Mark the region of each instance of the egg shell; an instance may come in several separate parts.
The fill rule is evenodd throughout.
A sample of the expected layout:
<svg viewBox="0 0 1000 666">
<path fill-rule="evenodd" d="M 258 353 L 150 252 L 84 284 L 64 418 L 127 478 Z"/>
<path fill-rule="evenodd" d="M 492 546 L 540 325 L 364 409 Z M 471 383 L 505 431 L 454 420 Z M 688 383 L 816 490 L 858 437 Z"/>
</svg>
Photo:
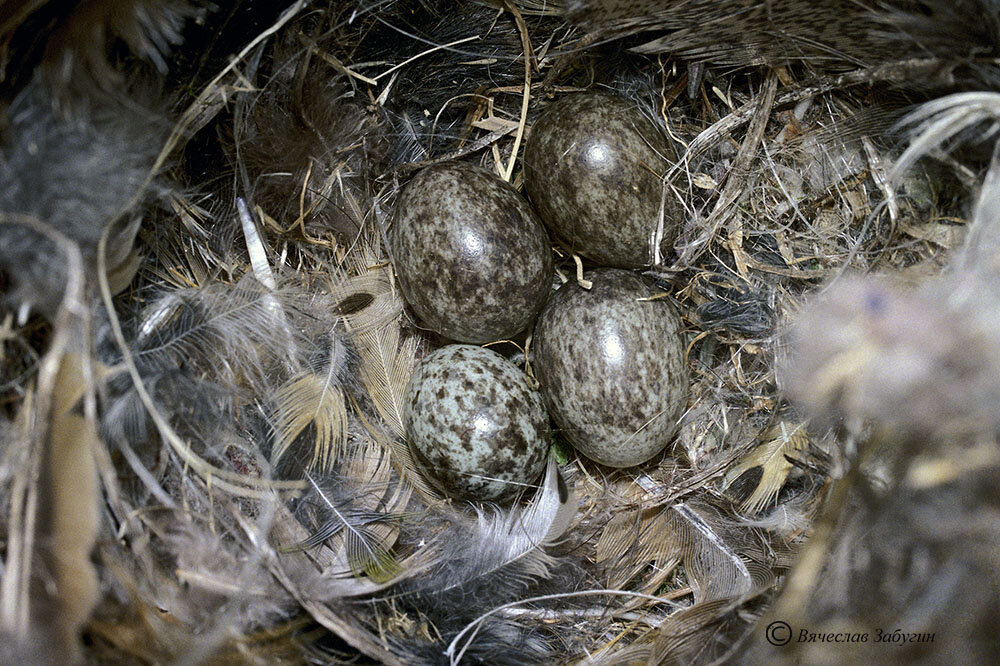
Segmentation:
<svg viewBox="0 0 1000 666">
<path fill-rule="evenodd" d="M 404 425 L 412 448 L 432 479 L 448 494 L 472 500 L 493 501 L 508 499 L 538 479 L 543 469 L 550 438 L 549 422 L 540 394 L 528 384 L 527 377 L 517 366 L 491 350 L 469 345 L 448 345 L 426 356 L 412 374 L 405 395 Z"/>
<path fill-rule="evenodd" d="M 553 420 L 579 452 L 595 461 L 613 467 L 626 467 L 643 463 L 659 453 L 672 441 L 677 421 L 686 407 L 689 386 L 681 319 L 668 299 L 642 300 L 661 292 L 648 281 L 635 273 L 617 269 L 599 269 L 584 274 L 594 284 L 588 292 L 572 281 L 560 286 L 538 318 L 532 340 L 534 372 Z"/>
<path fill-rule="evenodd" d="M 683 208 L 669 188 L 665 191 L 661 180 L 677 157 L 674 142 L 629 101 L 608 94 L 587 93 L 567 96 L 551 104 L 532 126 L 524 152 L 525 187 L 540 216 L 553 235 L 569 249 L 603 266 L 634 268 L 650 265 L 654 260 L 653 243 L 660 219 L 661 201 L 664 208 L 664 223 L 660 242 L 661 256 L 671 252 L 683 219 Z"/>
<path fill-rule="evenodd" d="M 467 163 L 446 162 L 423 169 L 403 188 L 395 207 L 392 247 L 395 269 L 403 295 L 424 325 L 455 341 L 483 343 L 512 337 L 532 325 L 550 288 L 553 271 L 551 247 L 545 228 L 526 200 L 504 181 L 485 170 Z"/>
</svg>

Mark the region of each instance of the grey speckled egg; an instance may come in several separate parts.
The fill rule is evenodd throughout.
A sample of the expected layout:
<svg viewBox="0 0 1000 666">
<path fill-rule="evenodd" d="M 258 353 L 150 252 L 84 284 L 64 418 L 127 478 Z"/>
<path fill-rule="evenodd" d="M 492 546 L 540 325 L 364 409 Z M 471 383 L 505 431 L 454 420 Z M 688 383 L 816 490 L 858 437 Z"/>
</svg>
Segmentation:
<svg viewBox="0 0 1000 666">
<path fill-rule="evenodd" d="M 664 197 L 661 179 L 677 156 L 673 141 L 627 100 L 606 94 L 590 93 L 567 96 L 553 103 L 532 126 L 524 151 L 525 187 L 542 219 L 556 237 L 571 250 L 604 266 L 635 268 L 650 265 L 654 260 L 653 246 L 660 220 L 661 200 L 664 207 L 664 223 L 659 244 L 661 256 L 671 253 L 683 216 L 683 210 L 675 195 L 668 189 Z"/>
<path fill-rule="evenodd" d="M 405 395 L 404 425 L 411 445 L 421 463 L 447 494 L 483 501 L 508 499 L 536 480 L 542 471 L 549 444 L 548 418 L 539 393 L 530 387 L 523 372 L 496 352 L 471 345 L 448 345 L 424 357 L 412 375 Z"/>
<path fill-rule="evenodd" d="M 423 169 L 405 186 L 396 203 L 392 248 L 395 268 L 404 297 L 425 325 L 454 341 L 481 343 L 512 337 L 527 328 L 535 319 L 549 290 L 553 272 L 551 248 L 545 229 L 529 204 L 508 184 L 485 170 L 466 163 L 446 162 Z"/>
<path fill-rule="evenodd" d="M 641 276 L 621 269 L 600 269 L 584 274 L 594 285 L 588 292 L 572 281 L 562 285 L 549 301 L 537 320 L 532 342 L 534 371 L 552 418 L 570 442 L 587 457 L 611 467 L 627 467 L 647 461 L 671 443 L 677 421 L 685 409 L 689 388 L 681 319 L 667 299 L 639 300 L 658 294 L 658 290 Z"/>
</svg>

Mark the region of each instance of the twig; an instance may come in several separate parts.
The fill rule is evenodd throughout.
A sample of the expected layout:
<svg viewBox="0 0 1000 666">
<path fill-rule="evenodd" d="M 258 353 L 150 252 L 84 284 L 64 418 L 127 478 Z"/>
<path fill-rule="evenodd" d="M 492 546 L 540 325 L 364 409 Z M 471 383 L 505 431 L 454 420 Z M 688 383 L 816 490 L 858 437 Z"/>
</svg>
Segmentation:
<svg viewBox="0 0 1000 666">
<path fill-rule="evenodd" d="M 576 279 L 579 286 L 586 290 L 590 290 L 593 285 L 592 281 L 585 279 L 582 260 L 578 254 L 573 253 L 573 258 L 576 265 Z"/>
</svg>

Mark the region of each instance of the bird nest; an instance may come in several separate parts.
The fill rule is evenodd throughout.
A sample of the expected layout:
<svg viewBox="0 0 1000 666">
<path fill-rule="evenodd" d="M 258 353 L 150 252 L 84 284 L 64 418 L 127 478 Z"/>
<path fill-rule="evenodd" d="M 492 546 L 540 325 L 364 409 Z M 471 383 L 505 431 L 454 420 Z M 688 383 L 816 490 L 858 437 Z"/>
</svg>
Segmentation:
<svg viewBox="0 0 1000 666">
<path fill-rule="evenodd" d="M 157 0 L 83 3 L 69 13 L 37 1 L 2 23 L 5 72 L 0 243 L 0 436 L 0 627 L 3 658 L 132 663 L 686 663 L 984 658 L 995 648 L 998 454 L 995 438 L 998 387 L 993 200 L 1000 196 L 983 142 L 1000 106 L 990 93 L 971 93 L 996 82 L 991 26 L 971 28 L 988 2 L 814 6 L 796 3 L 640 3 L 632 14 L 611 2 L 296 2 L 281 10 Z M 447 341 L 422 327 L 398 291 L 390 243 L 396 194 L 418 169 L 451 159 L 477 164 L 523 191 L 522 148 L 536 118 L 553 101 L 594 89 L 627 99 L 682 147 L 667 184 L 685 211 L 673 249 L 642 272 L 680 312 L 691 392 L 674 441 L 654 460 L 625 470 L 593 464 L 556 433 L 545 478 L 502 507 L 449 500 L 427 478 L 406 442 L 403 397 L 414 365 Z M 525 336 L 490 346 L 518 364 L 531 365 Z M 577 279 L 578 259 L 556 244 L 556 271 L 563 281 Z"/>
</svg>

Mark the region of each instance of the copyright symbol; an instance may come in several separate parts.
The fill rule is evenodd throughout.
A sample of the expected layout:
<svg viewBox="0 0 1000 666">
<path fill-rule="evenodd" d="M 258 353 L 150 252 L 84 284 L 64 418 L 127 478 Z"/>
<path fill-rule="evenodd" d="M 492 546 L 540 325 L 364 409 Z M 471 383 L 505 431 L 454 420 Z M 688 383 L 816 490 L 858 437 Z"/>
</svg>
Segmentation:
<svg viewBox="0 0 1000 666">
<path fill-rule="evenodd" d="M 777 646 L 783 646 L 789 643 L 791 639 L 792 633 L 791 627 L 788 623 L 781 621 L 774 621 L 767 626 L 765 633 L 766 640 L 772 645 Z"/>
</svg>

